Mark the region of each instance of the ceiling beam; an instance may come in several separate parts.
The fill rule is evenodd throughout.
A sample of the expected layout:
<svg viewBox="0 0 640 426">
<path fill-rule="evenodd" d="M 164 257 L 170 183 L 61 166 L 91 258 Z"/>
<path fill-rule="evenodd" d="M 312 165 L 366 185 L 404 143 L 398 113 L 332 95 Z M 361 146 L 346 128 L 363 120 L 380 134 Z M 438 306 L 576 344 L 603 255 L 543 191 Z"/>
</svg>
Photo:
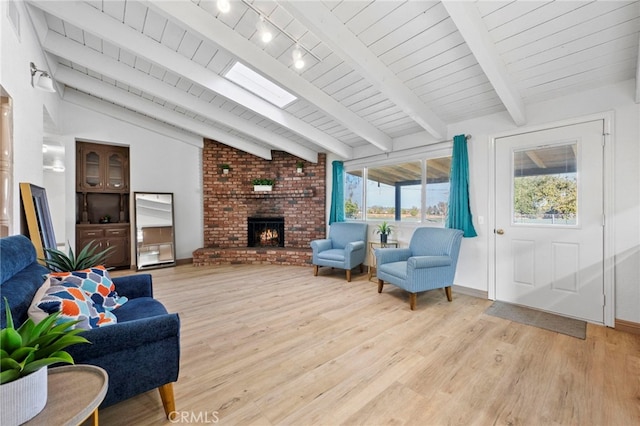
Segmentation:
<svg viewBox="0 0 640 426">
<path fill-rule="evenodd" d="M 264 74 L 272 80 L 285 87 L 307 100 L 360 137 L 384 151 L 390 151 L 392 147 L 392 139 L 367 121 L 300 76 L 294 71 L 265 52 L 259 47 L 189 0 L 176 1 L 148 2 L 148 6 L 170 20 L 188 28 L 199 36 L 216 44 Z M 305 7 L 314 3 L 305 3 Z"/>
<path fill-rule="evenodd" d="M 326 44 L 350 66 L 363 76 L 378 90 L 385 95 L 417 123 L 433 136 L 438 139 L 445 138 L 447 133 L 445 123 L 409 88 L 372 52 L 321 2 L 297 2 L 286 0 L 280 0 L 278 3 Z"/>
<path fill-rule="evenodd" d="M 251 93 L 220 76 L 135 30 L 127 25 L 112 18 L 84 2 L 74 1 L 51 2 L 44 0 L 27 0 L 33 5 L 83 30 L 88 32 L 165 69 L 186 78 L 250 110 L 299 135 L 313 143 L 343 158 L 350 159 L 353 155 L 353 149 L 346 144 Z M 241 127 L 238 131 L 243 132 Z"/>
<path fill-rule="evenodd" d="M 519 126 L 526 124 L 526 116 L 524 103 L 503 62 L 479 13 L 476 5 L 470 2 L 454 1 L 443 1 L 442 3 L 468 46 L 495 90 L 514 122 Z"/>
<path fill-rule="evenodd" d="M 311 162 L 317 162 L 317 152 L 294 142 L 289 139 L 271 132 L 232 113 L 217 107 L 186 92 L 139 71 L 57 33 L 49 31 L 42 46 L 48 52 L 82 66 L 93 70 L 98 73 L 145 92 L 158 98 L 163 99 L 206 118 L 232 128 L 242 129 L 242 133 L 273 146 L 276 150 L 281 150 Z"/>
<path fill-rule="evenodd" d="M 74 71 L 66 67 L 59 66 L 54 78 L 62 83 L 82 91 L 157 119 L 185 129 L 189 131 L 220 142 L 235 148 L 252 154 L 265 159 L 271 160 L 271 150 L 205 124 L 197 122 L 186 116 L 169 110 L 160 105 L 149 101 L 139 96 L 129 93 L 124 90 L 108 84 L 80 72 Z"/>
<path fill-rule="evenodd" d="M 154 132 L 159 134 L 202 149 L 204 145 L 202 136 L 177 128 L 144 115 L 139 114 L 120 106 L 99 99 L 95 97 L 78 91 L 74 89 L 66 88 L 63 93 L 63 100 L 113 118 Z"/>
</svg>

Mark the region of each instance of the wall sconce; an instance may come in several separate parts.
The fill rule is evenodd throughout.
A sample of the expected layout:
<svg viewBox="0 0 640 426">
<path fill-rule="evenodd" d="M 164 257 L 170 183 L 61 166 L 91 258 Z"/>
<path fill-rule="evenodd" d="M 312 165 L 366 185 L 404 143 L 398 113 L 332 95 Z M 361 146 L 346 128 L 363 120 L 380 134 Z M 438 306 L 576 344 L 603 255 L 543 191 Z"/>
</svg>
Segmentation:
<svg viewBox="0 0 640 426">
<path fill-rule="evenodd" d="M 44 91 L 54 93 L 56 91 L 53 85 L 53 80 L 46 71 L 37 69 L 34 63 L 30 61 L 31 79 L 31 86 Z M 36 73 L 40 73 L 37 78 L 35 85 L 34 84 L 34 78 Z"/>
</svg>

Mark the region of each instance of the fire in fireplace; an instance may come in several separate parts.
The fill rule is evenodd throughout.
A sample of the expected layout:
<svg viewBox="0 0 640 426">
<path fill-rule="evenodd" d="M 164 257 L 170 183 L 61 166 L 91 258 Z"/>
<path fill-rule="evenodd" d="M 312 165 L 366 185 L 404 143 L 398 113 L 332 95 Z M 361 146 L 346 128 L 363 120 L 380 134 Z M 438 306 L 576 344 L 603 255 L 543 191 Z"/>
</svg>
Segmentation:
<svg viewBox="0 0 640 426">
<path fill-rule="evenodd" d="M 284 217 L 248 217 L 248 247 L 284 247 Z"/>
</svg>

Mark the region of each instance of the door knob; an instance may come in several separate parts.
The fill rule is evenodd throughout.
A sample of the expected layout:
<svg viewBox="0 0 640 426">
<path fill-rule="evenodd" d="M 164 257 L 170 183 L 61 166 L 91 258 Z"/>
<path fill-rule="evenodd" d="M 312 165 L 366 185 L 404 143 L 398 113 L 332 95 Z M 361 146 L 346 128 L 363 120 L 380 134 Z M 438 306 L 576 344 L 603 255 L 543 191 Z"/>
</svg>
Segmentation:
<svg viewBox="0 0 640 426">
<path fill-rule="evenodd" d="M 502 229 L 497 229 L 495 232 L 497 233 L 495 234 L 502 235 L 504 234 L 504 230 Z"/>
</svg>

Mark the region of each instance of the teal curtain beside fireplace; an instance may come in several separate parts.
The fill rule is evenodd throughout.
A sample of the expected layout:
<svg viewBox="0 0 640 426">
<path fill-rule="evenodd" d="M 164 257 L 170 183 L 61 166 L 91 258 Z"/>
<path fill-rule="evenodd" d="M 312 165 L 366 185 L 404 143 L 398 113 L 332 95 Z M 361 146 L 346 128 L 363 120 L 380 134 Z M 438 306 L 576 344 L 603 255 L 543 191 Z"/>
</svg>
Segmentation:
<svg viewBox="0 0 640 426">
<path fill-rule="evenodd" d="M 448 212 L 446 223 L 446 228 L 458 229 L 464 231 L 464 237 L 473 237 L 477 236 L 472 220 L 472 216 L 470 206 L 468 182 L 469 176 L 467 142 L 465 135 L 456 135 L 453 141 L 453 152 L 450 177 L 450 190 Z"/>
<path fill-rule="evenodd" d="M 337 160 L 332 162 L 333 171 L 332 176 L 332 187 L 331 206 L 329 220 L 329 224 L 336 222 L 344 222 L 345 218 L 344 209 L 344 169 L 343 162 Z"/>
</svg>

